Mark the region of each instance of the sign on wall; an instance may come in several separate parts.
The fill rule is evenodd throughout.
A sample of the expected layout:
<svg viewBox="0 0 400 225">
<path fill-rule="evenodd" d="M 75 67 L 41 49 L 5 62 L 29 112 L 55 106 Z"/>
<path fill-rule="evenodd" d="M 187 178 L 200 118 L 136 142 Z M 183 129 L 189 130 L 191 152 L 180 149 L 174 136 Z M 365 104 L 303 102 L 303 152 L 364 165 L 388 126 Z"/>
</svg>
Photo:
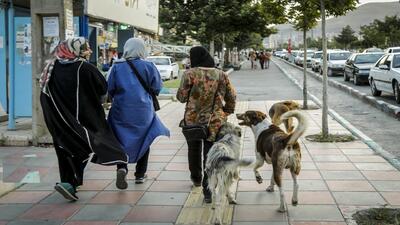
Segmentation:
<svg viewBox="0 0 400 225">
<path fill-rule="evenodd" d="M 98 0 L 86 0 L 86 5 L 85 9 L 87 15 L 99 18 L 107 19 L 121 23 L 129 24 L 135 27 L 144 29 L 152 32 L 157 34 L 158 26 L 159 0 L 111 0 L 103 1 L 100 5 Z"/>
</svg>

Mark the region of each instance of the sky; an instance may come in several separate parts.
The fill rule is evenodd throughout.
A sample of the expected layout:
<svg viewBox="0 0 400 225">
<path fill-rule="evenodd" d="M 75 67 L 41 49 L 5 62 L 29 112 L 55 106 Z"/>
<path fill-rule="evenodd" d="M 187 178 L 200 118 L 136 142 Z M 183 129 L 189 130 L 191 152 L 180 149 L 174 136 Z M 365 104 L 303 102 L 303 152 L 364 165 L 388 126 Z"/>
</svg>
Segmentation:
<svg viewBox="0 0 400 225">
<path fill-rule="evenodd" d="M 371 2 L 394 2 L 394 0 L 360 0 L 360 4 L 363 4 Z"/>
</svg>

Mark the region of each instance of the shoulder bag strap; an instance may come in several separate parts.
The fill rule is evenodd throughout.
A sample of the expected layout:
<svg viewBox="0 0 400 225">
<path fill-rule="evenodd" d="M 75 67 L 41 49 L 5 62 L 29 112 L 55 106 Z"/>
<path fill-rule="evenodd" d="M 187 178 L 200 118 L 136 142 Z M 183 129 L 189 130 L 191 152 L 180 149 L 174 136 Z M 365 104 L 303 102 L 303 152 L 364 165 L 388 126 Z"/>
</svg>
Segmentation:
<svg viewBox="0 0 400 225">
<path fill-rule="evenodd" d="M 147 85 L 134 65 L 131 61 L 128 60 L 130 59 L 126 59 L 126 61 L 132 70 L 133 73 L 137 78 L 142 86 L 150 95 L 154 95 L 154 93 Z"/>
</svg>

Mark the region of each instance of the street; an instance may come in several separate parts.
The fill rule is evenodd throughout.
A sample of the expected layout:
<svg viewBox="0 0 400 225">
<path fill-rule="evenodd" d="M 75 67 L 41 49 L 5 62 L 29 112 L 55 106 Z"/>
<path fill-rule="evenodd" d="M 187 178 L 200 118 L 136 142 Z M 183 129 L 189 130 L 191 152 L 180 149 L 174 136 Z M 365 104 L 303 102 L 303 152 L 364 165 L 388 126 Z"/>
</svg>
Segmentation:
<svg viewBox="0 0 400 225">
<path fill-rule="evenodd" d="M 396 156 L 399 160 L 400 156 L 400 150 L 398 147 L 400 144 L 399 135 L 400 125 L 399 121 L 370 105 L 358 99 L 339 89 L 328 86 L 328 97 L 329 107 L 337 112 L 356 127 L 379 144 L 382 148 Z M 308 76 L 308 91 L 319 99 L 322 100 L 322 83 L 311 76 Z M 279 60 L 274 60 L 274 62 L 285 68 L 296 79 L 302 84 L 303 80 L 303 71 L 293 67 Z M 362 90 L 369 89 L 368 86 L 356 86 Z"/>
</svg>

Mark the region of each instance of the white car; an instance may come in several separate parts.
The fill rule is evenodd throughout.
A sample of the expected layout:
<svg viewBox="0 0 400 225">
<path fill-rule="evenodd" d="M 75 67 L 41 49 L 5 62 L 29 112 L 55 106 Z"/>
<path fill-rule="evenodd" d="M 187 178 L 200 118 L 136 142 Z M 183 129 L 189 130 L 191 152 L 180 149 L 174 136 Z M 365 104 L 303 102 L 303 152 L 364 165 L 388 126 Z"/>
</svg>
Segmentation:
<svg viewBox="0 0 400 225">
<path fill-rule="evenodd" d="M 371 68 L 369 79 L 371 90 L 373 96 L 380 96 L 382 92 L 393 94 L 395 97 L 396 103 L 400 103 L 400 53 L 388 53 L 381 57 L 375 65 L 375 66 Z"/>
<path fill-rule="evenodd" d="M 312 71 L 313 71 L 317 72 L 319 69 L 321 62 L 323 52 L 321 51 L 317 51 L 317 53 L 316 51 L 311 59 L 311 67 Z"/>
<path fill-rule="evenodd" d="M 307 67 L 311 67 L 311 60 L 314 54 L 314 51 L 307 51 L 307 57 L 306 62 L 307 60 L 306 65 Z M 304 52 L 301 52 L 299 55 L 298 59 L 296 64 L 303 67 L 304 63 Z"/>
<path fill-rule="evenodd" d="M 385 53 L 399 53 L 400 51 L 400 47 L 389 47 L 391 48 L 387 48 L 385 51 Z"/>
<path fill-rule="evenodd" d="M 348 51 L 341 51 L 331 50 L 333 51 L 328 51 L 327 56 L 327 65 L 328 71 L 327 76 L 340 75 L 344 75 L 344 71 L 346 60 L 350 57 L 351 53 Z M 320 73 L 321 75 L 323 71 L 321 70 L 322 64 L 320 64 Z"/>
<path fill-rule="evenodd" d="M 158 70 L 161 76 L 162 80 L 171 80 L 177 78 L 178 78 L 179 70 L 179 66 L 172 57 L 168 56 L 148 56 L 146 60 L 154 63 Z"/>
</svg>

